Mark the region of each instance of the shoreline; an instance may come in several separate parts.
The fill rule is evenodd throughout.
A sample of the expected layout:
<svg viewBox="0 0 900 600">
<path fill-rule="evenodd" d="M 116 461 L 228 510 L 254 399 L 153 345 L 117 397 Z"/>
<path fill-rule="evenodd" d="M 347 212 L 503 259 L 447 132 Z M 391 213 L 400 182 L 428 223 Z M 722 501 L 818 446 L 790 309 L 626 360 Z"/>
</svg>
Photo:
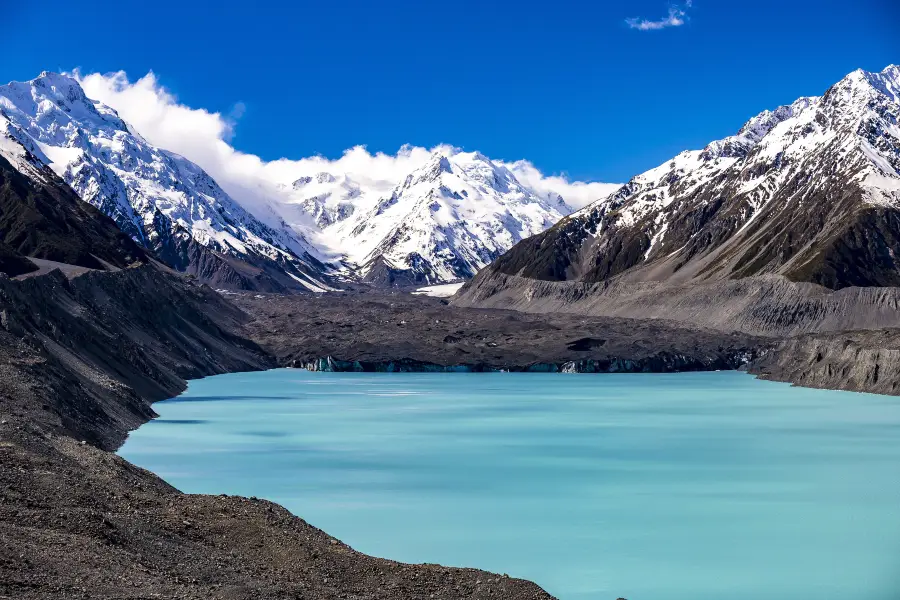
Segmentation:
<svg viewBox="0 0 900 600">
<path fill-rule="evenodd" d="M 158 408 L 165 420 L 197 419 L 203 424 L 186 426 L 162 423 L 132 449 L 138 452 L 132 459 L 138 464 L 164 471 L 182 471 L 181 477 L 173 476 L 172 483 L 199 491 L 255 494 L 275 500 L 280 496 L 288 509 L 303 515 L 327 531 L 342 532 L 341 537 L 353 546 L 363 548 L 377 556 L 392 556 L 378 542 L 382 527 L 364 526 L 365 522 L 379 523 L 382 513 L 377 509 L 359 508 L 351 515 L 334 514 L 321 504 L 333 493 L 336 502 L 343 498 L 339 491 L 316 477 L 318 460 L 301 455 L 319 456 L 320 449 L 341 447 L 348 440 L 347 435 L 331 439 L 329 431 L 342 431 L 345 423 L 356 418 L 351 416 L 339 416 L 344 410 L 363 407 L 375 409 L 371 416 L 377 423 L 384 423 L 398 406 L 413 408 L 423 403 L 443 405 L 455 398 L 460 399 L 460 406 L 480 406 L 482 398 L 487 401 L 491 411 L 503 406 L 514 408 L 519 397 L 509 390 L 539 389 L 549 393 L 553 388 L 582 390 L 574 395 L 593 406 L 592 414 L 604 414 L 603 398 L 613 399 L 604 390 L 627 390 L 631 373 L 597 380 L 588 377 L 560 380 L 550 374 L 525 374 L 498 388 L 504 378 L 489 377 L 487 373 L 470 374 L 457 378 L 455 373 L 348 373 L 332 374 L 317 372 L 303 373 L 291 368 L 282 368 L 267 372 L 234 377 L 230 375 L 203 387 L 198 386 L 190 392 L 198 401 Z M 645 384 L 658 391 L 709 388 L 714 391 L 701 405 L 714 412 L 726 411 L 731 390 L 747 390 L 747 395 L 733 397 L 736 405 L 761 415 L 759 400 L 776 410 L 781 400 L 792 406 L 795 399 L 815 413 L 819 406 L 841 405 L 844 415 L 856 403 L 853 398 L 840 396 L 833 392 L 826 394 L 810 394 L 803 390 L 791 390 L 786 383 L 761 380 L 738 370 L 700 373 L 645 374 L 634 381 L 642 390 Z M 504 562 L 501 554 L 498 562 L 490 562 L 496 569 L 510 572 L 547 585 L 558 586 L 560 582 L 553 579 L 553 571 L 536 570 L 526 556 L 519 556 L 520 562 Z M 270 453 L 271 458 L 280 462 L 283 455 L 286 471 L 277 470 L 257 475 L 254 467 L 265 469 L 264 465 L 269 458 L 243 459 L 233 467 L 216 475 L 204 475 L 204 465 L 208 465 L 210 474 L 219 469 L 220 464 L 228 464 L 243 447 L 252 452 Z M 348 435 L 376 435 L 373 447 L 397 439 L 399 445 L 388 454 L 396 456 L 410 446 L 402 441 L 397 429 L 383 429 L 384 425 L 355 426 Z M 395 499 L 404 507 L 409 494 L 369 492 L 364 488 L 356 488 L 351 494 L 355 502 L 380 504 L 386 498 Z M 427 556 L 430 561 L 440 561 L 442 554 L 435 554 L 433 546 L 422 547 L 422 552 L 411 552 L 396 544 L 393 554 L 417 562 Z M 370 390 L 377 395 L 390 395 L 398 390 L 429 394 L 415 398 L 377 398 L 370 396 L 357 400 L 352 390 Z M 663 406 L 671 401 L 664 397 L 654 404 L 653 395 L 647 395 L 648 408 L 630 404 L 631 409 L 652 417 L 652 406 Z M 495 390 L 506 388 L 507 399 L 500 403 L 493 403 L 485 396 L 477 395 L 479 390 Z M 236 437 L 262 430 L 281 435 L 287 434 L 287 439 L 270 440 Z M 161 445 L 188 454 L 182 467 L 179 459 L 167 452 L 167 456 L 156 456 L 153 449 Z M 671 408 L 691 412 L 697 407 L 689 393 Z M 355 458 L 352 452 L 343 459 L 353 468 L 366 465 L 358 460 L 368 455 L 364 445 Z M 276 483 L 278 478 L 301 482 L 307 479 L 307 474 L 314 478 L 301 485 L 300 496 L 288 486 Z M 391 518 L 396 527 L 384 533 L 400 535 L 414 523 Z M 527 393 L 521 400 L 526 400 L 530 410 L 548 410 L 536 399 L 543 395 L 529 397 Z M 220 459 L 199 459 L 209 447 L 227 452 Z M 281 426 L 271 415 L 292 413 L 302 415 Z M 449 523 L 454 521 L 453 507 L 429 509 L 432 513 L 445 514 Z M 627 460 L 628 452 L 620 456 L 614 447 L 607 446 L 609 458 Z M 253 395 L 272 399 L 255 408 L 252 403 Z M 457 562 L 476 565 L 480 562 L 465 559 L 466 555 L 457 553 Z M 607 567 L 615 573 L 616 556 L 609 556 Z M 712 430 L 697 429 L 698 436 L 719 435 Z M 451 469 L 446 475 L 439 472 L 433 476 L 454 481 Z M 881 404 L 871 397 L 859 400 L 863 405 Z M 413 537 L 407 542 L 412 549 L 423 543 Z M 563 392 L 547 397 L 562 400 L 571 395 Z M 432 461 L 409 462 L 408 468 L 412 469 Z M 417 518 L 419 530 L 427 531 L 427 522 Z M 477 530 L 485 539 L 492 534 L 489 528 Z M 320 411 L 334 415 L 326 420 L 318 420 Z M 454 439 L 468 440 L 470 433 L 463 432 Z M 566 588 L 552 587 L 562 598 Z M 390 462 L 394 469 L 407 467 L 402 463 Z M 502 478 L 494 480 L 499 487 L 508 485 Z M 413 435 L 421 429 L 410 420 Z M 453 422 L 441 422 L 441 428 L 454 427 Z M 410 479 L 400 479 L 401 489 L 409 484 Z M 592 390 L 597 390 L 595 397 L 600 403 L 590 401 Z M 377 409 L 381 399 L 387 403 L 382 411 Z M 820 420 L 813 417 L 809 427 L 815 427 Z M 731 416 L 749 414 L 745 412 L 728 412 Z M 192 484 L 191 474 L 196 474 L 200 479 Z M 517 514 L 515 506 L 509 505 L 510 514 Z M 468 389 L 473 391 L 472 400 L 467 401 Z M 304 466 L 289 467 L 295 460 Z M 487 492 L 486 501 L 490 503 L 495 501 Z M 517 532 L 518 526 L 513 522 L 511 532 Z M 447 406 L 448 414 L 458 410 Z M 519 564 L 529 567 L 525 570 L 515 567 Z M 242 473 L 249 478 L 241 484 Z M 445 506 L 437 499 L 435 506 Z M 196 451 L 198 460 L 190 458 Z M 273 440 L 277 447 L 267 446 Z M 502 531 L 511 531 L 508 524 Z M 719 398 L 725 403 L 719 407 Z M 802 413 L 795 418 L 803 420 Z"/>
</svg>

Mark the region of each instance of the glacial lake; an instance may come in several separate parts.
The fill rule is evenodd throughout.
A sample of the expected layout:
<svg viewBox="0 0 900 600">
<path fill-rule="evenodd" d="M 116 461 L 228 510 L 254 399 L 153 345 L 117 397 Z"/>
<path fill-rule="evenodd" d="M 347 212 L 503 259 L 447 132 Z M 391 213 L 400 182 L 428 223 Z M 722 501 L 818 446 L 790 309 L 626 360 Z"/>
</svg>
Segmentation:
<svg viewBox="0 0 900 600">
<path fill-rule="evenodd" d="M 254 496 L 271 499 L 362 552 L 406 562 L 475 567 L 532 580 L 562 600 L 818 600 L 896 600 L 900 595 L 900 398 L 797 388 L 734 372 L 664 374 L 565 375 L 557 374 L 342 374 L 283 369 L 259 373 L 222 375 L 192 382 L 184 395 L 153 405 L 161 417 L 133 432 L 119 453 L 186 492 Z"/>
</svg>

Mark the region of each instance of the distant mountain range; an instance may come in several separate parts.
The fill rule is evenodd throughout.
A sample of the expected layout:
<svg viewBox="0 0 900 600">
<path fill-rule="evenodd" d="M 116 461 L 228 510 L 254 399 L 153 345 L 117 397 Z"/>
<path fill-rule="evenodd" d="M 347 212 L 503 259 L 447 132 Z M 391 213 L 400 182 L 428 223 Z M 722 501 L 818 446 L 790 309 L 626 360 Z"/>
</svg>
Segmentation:
<svg viewBox="0 0 900 600">
<path fill-rule="evenodd" d="M 700 150 L 686 151 L 574 213 L 561 194 L 527 186 L 512 166 L 476 153 L 440 147 L 410 173 L 374 184 L 335 169 L 300 174 L 263 205 L 244 206 L 226 193 L 203 169 L 185 158 L 149 143 L 110 108 L 86 97 L 76 79 L 48 72 L 29 82 L 0 86 L 0 153 L 8 178 L 24 177 L 35 186 L 65 197 L 64 185 L 110 218 L 128 237 L 166 263 L 216 287 L 268 291 L 327 290 L 353 283 L 398 286 L 435 284 L 468 279 L 480 271 L 476 281 L 462 291 L 477 303 L 492 295 L 492 278 L 505 277 L 521 281 L 681 285 L 771 276 L 838 289 L 850 286 L 899 286 L 900 277 L 900 68 L 893 65 L 880 72 L 854 71 L 819 97 L 803 98 L 750 119 L 734 136 L 712 142 Z M 0 253 L 13 271 L 29 268 L 14 257 L 21 251 L 4 238 Z M 131 247 L 120 258 L 138 258 Z M 510 279 L 501 286 L 509 294 Z"/>
<path fill-rule="evenodd" d="M 469 278 L 519 241 L 547 229 L 572 210 L 560 195 L 542 196 L 520 183 L 509 168 L 495 163 L 480 153 L 450 152 L 436 150 L 424 166 L 412 171 L 387 194 L 358 184 L 346 174 L 319 173 L 314 177 L 303 177 L 293 183 L 290 205 L 313 217 L 333 246 L 343 250 L 364 281 L 389 284 L 441 283 Z"/>
<path fill-rule="evenodd" d="M 391 191 L 354 181 L 351 173 L 327 172 L 301 176 L 262 206 L 243 206 L 228 194 L 203 169 L 185 158 L 149 143 L 109 106 L 88 98 L 75 78 L 47 72 L 33 80 L 0 86 L 0 154 L 26 176 L 49 167 L 83 199 L 111 217 L 123 232 L 172 266 L 216 287 L 272 291 L 325 290 L 358 281 L 387 285 L 425 285 L 467 279 L 518 242 L 549 227 L 572 210 L 559 194 L 527 188 L 507 166 L 479 154 L 437 148 L 428 163 L 393 183 Z"/>
<path fill-rule="evenodd" d="M 900 286 L 900 67 L 891 66 L 880 72 L 854 71 L 818 97 L 808 97 L 751 118 L 734 136 L 712 142 L 703 149 L 683 152 L 668 162 L 635 177 L 614 193 L 565 218 L 546 231 L 521 242 L 486 269 L 462 291 L 469 303 L 485 305 L 501 291 L 509 300 L 533 282 L 620 285 L 679 285 L 772 276 L 791 282 L 807 282 L 834 289 L 856 286 Z M 574 292 L 545 288 L 544 293 L 557 295 L 557 307 L 564 305 Z"/>
</svg>

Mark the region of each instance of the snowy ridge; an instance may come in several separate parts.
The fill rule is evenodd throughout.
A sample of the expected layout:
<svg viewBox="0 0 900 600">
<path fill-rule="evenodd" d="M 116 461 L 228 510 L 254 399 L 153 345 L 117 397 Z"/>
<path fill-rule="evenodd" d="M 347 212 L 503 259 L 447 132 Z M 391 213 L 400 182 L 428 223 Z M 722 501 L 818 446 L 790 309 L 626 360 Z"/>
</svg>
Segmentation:
<svg viewBox="0 0 900 600">
<path fill-rule="evenodd" d="M 825 96 L 803 98 L 773 111 L 766 111 L 749 120 L 736 135 L 710 143 L 702 150 L 683 152 L 670 161 L 633 178 L 621 190 L 587 207 L 575 215 L 590 218 L 616 211 L 615 224 L 619 227 L 630 227 L 640 223 L 656 246 L 668 227 L 667 210 L 675 201 L 699 200 L 705 203 L 722 196 L 740 196 L 742 206 L 741 227 L 746 227 L 769 201 L 785 192 L 785 185 L 806 173 L 808 179 L 797 193 L 811 196 L 818 189 L 833 182 L 829 177 L 814 178 L 811 174 L 827 172 L 832 178 L 844 177 L 847 183 L 859 183 L 867 192 L 867 200 L 874 203 L 900 207 L 900 136 L 898 96 L 900 92 L 900 68 L 891 65 L 879 74 L 856 70 L 830 89 Z M 646 261 L 675 248 L 661 244 L 645 252 Z"/>
<path fill-rule="evenodd" d="M 48 72 L 29 82 L 13 82 L 0 88 L 0 150 L 18 169 L 33 176 L 42 166 L 48 166 L 88 202 L 102 210 L 136 241 L 162 254 L 177 254 L 187 263 L 179 265 L 187 270 L 190 258 L 184 242 L 194 242 L 220 256 L 238 258 L 281 274 L 284 281 L 300 281 L 301 287 L 327 289 L 330 270 L 302 233 L 284 223 L 274 210 L 262 215 L 253 215 L 227 195 L 210 176 L 192 162 L 149 144 L 105 105 L 88 99 L 75 79 Z"/>
<path fill-rule="evenodd" d="M 614 278 L 623 282 L 715 280 L 773 274 L 837 289 L 848 286 L 900 286 L 900 67 L 892 65 L 880 72 L 853 71 L 819 97 L 807 97 L 751 118 L 732 136 L 709 143 L 704 149 L 682 152 L 666 163 L 636 176 L 618 190 L 576 212 L 536 240 L 519 246 L 496 262 L 494 271 L 536 279 L 599 282 Z"/>
<path fill-rule="evenodd" d="M 219 288 L 328 290 L 348 279 L 391 285 L 434 284 L 467 279 L 522 239 L 544 230 L 572 211 L 561 195 L 553 190 L 553 177 L 527 186 L 515 174 L 530 178 L 535 169 L 526 161 L 510 164 L 492 161 L 480 153 L 440 146 L 430 151 L 426 165 L 418 161 L 407 174 L 385 173 L 383 180 L 357 179 L 354 173 L 333 172 L 297 173 L 293 180 L 265 182 L 276 192 L 250 206 L 236 201 L 204 170 L 186 158 L 149 143 L 112 108 L 87 97 L 77 80 L 47 71 L 34 80 L 0 86 L 0 152 L 29 177 L 38 178 L 49 167 L 84 199 L 112 217 L 121 229 L 175 267 L 194 274 Z"/>
</svg>

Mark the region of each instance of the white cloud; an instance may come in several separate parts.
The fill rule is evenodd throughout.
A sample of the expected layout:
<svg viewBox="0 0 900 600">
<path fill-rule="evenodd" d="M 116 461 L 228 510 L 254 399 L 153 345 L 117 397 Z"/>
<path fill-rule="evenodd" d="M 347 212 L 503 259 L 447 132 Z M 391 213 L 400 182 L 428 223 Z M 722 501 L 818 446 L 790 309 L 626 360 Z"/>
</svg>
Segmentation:
<svg viewBox="0 0 900 600">
<path fill-rule="evenodd" d="M 111 107 L 142 136 L 152 144 L 184 156 L 204 169 L 233 197 L 260 218 L 272 217 L 272 200 L 285 199 L 287 192 L 282 188 L 302 176 L 326 172 L 346 175 L 361 185 L 387 193 L 412 170 L 425 164 L 433 151 L 440 150 L 450 154 L 459 150 L 447 145 L 430 149 L 414 146 L 404 146 L 396 154 L 372 153 L 363 146 L 356 146 L 345 151 L 341 157 L 334 159 L 316 156 L 294 160 L 285 158 L 267 162 L 255 155 L 236 150 L 230 143 L 235 125 L 246 107 L 237 102 L 228 115 L 186 106 L 162 86 L 153 72 L 131 83 L 124 71 L 108 74 L 73 74 L 81 84 L 87 96 Z M 554 191 L 561 194 L 570 205 L 577 208 L 604 195 L 610 184 L 571 182 L 560 176 L 545 176 L 528 161 L 506 163 L 525 184 L 543 193 Z"/>
<path fill-rule="evenodd" d="M 496 161 L 510 169 L 519 181 L 539 194 L 546 196 L 555 193 L 561 195 L 569 206 L 577 210 L 596 200 L 607 196 L 620 188 L 622 184 L 617 184 L 594 182 L 569 181 L 567 177 L 560 175 L 547 176 L 540 172 L 533 164 L 526 160 L 520 160 L 513 163 L 504 163 Z"/>
<path fill-rule="evenodd" d="M 673 5 L 669 7 L 668 16 L 662 19 L 655 21 L 637 18 L 632 18 L 626 19 L 626 23 L 630 28 L 642 31 L 658 30 L 670 27 L 678 27 L 685 24 L 687 17 L 687 9 L 692 7 L 692 0 L 688 0 L 682 5 Z"/>
</svg>

